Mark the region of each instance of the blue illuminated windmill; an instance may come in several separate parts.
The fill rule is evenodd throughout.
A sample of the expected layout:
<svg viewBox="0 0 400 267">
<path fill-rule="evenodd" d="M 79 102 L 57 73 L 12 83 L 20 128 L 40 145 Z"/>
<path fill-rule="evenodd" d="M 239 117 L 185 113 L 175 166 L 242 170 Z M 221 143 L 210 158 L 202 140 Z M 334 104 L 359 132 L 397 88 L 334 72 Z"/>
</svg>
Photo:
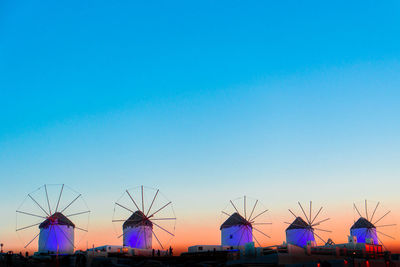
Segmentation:
<svg viewBox="0 0 400 267">
<path fill-rule="evenodd" d="M 123 237 L 123 246 L 139 249 L 150 249 L 154 248 L 165 249 L 166 244 L 174 237 L 176 219 L 172 204 L 158 189 L 141 186 L 132 189 L 126 190 L 119 199 L 115 202 L 114 211 L 112 222 L 119 238 Z M 153 243 L 153 237 L 157 242 L 155 246 Z"/>
<path fill-rule="evenodd" d="M 221 236 L 221 245 L 224 246 L 238 247 L 243 246 L 247 243 L 255 241 L 261 248 L 261 242 L 266 238 L 270 238 L 270 236 L 265 233 L 267 229 L 264 227 L 272 224 L 269 220 L 267 213 L 268 209 L 265 209 L 261 203 L 256 199 L 249 198 L 245 196 L 231 200 L 226 209 L 222 213 L 228 217 L 220 226 Z M 252 207 L 251 211 L 247 210 L 247 206 Z"/>
<path fill-rule="evenodd" d="M 77 237 L 75 230 L 86 233 L 88 226 L 89 214 L 90 212 L 82 198 L 81 194 L 62 184 L 63 185 L 43 185 L 33 192 L 29 193 L 17 211 L 17 232 L 24 243 L 24 249 L 33 244 L 38 237 L 38 252 L 42 253 L 57 254 L 72 254 L 74 251 L 76 240 L 80 241 L 81 238 Z"/>
<path fill-rule="evenodd" d="M 312 202 L 310 201 L 309 213 L 308 216 L 299 201 L 298 204 L 304 216 L 305 220 L 301 217 L 297 215 L 289 209 L 289 211 L 295 218 L 292 223 L 284 222 L 290 226 L 286 229 L 286 242 L 289 244 L 295 245 L 300 247 L 304 247 L 308 245 L 316 244 L 315 236 L 321 240 L 324 244 L 326 243 L 315 231 L 330 232 L 332 231 L 322 229 L 316 227 L 323 223 L 331 218 L 324 219 L 318 221 L 317 218 L 324 207 L 320 207 L 320 208 L 314 217 L 312 214 Z"/>
<path fill-rule="evenodd" d="M 381 202 L 377 202 L 374 209 L 373 209 L 372 213 L 369 213 L 368 205 L 368 201 L 365 199 L 364 205 L 365 211 L 364 209 L 365 214 L 362 214 L 357 207 L 355 203 L 353 203 L 353 207 L 354 211 L 358 214 L 359 218 L 354 223 L 350 229 L 350 235 L 356 237 L 358 243 L 366 243 L 373 244 L 377 245 L 381 243 L 384 247 L 383 243 L 377 234 L 393 239 L 395 238 L 376 229 L 378 228 L 393 227 L 397 224 L 383 224 L 377 225 L 378 223 L 383 221 L 390 214 L 390 210 L 386 212 L 382 215 L 378 208 Z"/>
</svg>

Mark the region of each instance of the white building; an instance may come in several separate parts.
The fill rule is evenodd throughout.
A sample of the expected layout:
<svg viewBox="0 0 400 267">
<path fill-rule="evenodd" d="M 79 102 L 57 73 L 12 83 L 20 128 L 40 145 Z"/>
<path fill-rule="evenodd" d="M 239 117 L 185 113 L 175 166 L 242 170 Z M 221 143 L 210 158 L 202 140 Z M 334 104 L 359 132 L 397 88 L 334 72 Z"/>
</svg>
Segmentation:
<svg viewBox="0 0 400 267">
<path fill-rule="evenodd" d="M 49 253 L 68 254 L 73 254 L 74 250 L 74 231 L 75 225 L 66 217 L 62 213 L 56 212 L 45 220 L 39 226 L 40 231 L 39 236 L 39 252 Z"/>
<path fill-rule="evenodd" d="M 234 213 L 220 226 L 221 234 L 221 245 L 224 246 L 232 246 L 230 247 L 244 246 L 245 244 L 253 241 L 252 236 L 252 226 L 250 222 L 249 222 L 238 213 Z"/>
<path fill-rule="evenodd" d="M 124 222 L 123 227 L 123 246 L 134 248 L 143 249 L 152 249 L 152 235 L 153 223 L 140 211 L 136 211 Z"/>
</svg>

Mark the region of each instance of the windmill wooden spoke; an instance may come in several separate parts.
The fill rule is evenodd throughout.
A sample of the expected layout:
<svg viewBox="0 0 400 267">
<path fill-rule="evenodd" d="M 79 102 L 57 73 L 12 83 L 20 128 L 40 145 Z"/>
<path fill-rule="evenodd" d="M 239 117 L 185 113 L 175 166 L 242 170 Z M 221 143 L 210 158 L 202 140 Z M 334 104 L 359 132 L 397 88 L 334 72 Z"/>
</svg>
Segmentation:
<svg viewBox="0 0 400 267">
<path fill-rule="evenodd" d="M 380 221 L 391 212 L 390 210 L 386 213 L 376 221 L 373 223 L 374 225 Z"/>
<path fill-rule="evenodd" d="M 254 239 L 255 240 L 257 240 L 256 241 L 260 248 L 261 246 L 261 245 L 257 239 L 256 238 L 254 234 L 251 232 L 251 234 Z"/>
<path fill-rule="evenodd" d="M 35 235 L 36 236 L 23 247 L 26 248 L 39 236 L 40 232 L 39 233 Z"/>
<path fill-rule="evenodd" d="M 150 206 L 146 214 L 146 218 L 147 217 L 151 209 L 158 194 L 159 190 L 158 188 L 155 195 L 156 196 L 154 196 Z"/>
<path fill-rule="evenodd" d="M 44 185 L 45 189 L 46 197 L 49 210 L 49 214 L 51 215 L 52 214 L 50 206 L 49 198 L 48 197 L 47 187 L 48 186 Z"/>
<path fill-rule="evenodd" d="M 89 213 L 90 213 L 89 209 L 88 211 L 85 211 L 72 214 L 66 215 L 64 216 L 66 217 L 70 217 L 84 214 Z"/>
<path fill-rule="evenodd" d="M 310 201 L 310 216 L 309 214 L 310 223 L 311 225 L 312 215 L 312 201 Z"/>
<path fill-rule="evenodd" d="M 112 222 L 120 222 L 131 221 L 131 220 L 117 219 L 116 220 L 112 220 Z"/>
<path fill-rule="evenodd" d="M 366 219 L 369 220 L 368 215 L 367 201 L 366 199 L 365 202 L 365 207 Z"/>
<path fill-rule="evenodd" d="M 71 240 L 65 233 L 62 229 L 63 228 L 59 227 L 56 223 L 54 226 L 58 228 L 64 236 L 70 243 L 74 248 L 75 248 L 74 244 Z M 57 236 L 56 233 L 55 236 Z M 77 228 L 76 226 L 75 228 Z M 79 227 L 78 229 L 80 229 Z"/>
<path fill-rule="evenodd" d="M 46 219 L 46 217 L 30 213 L 22 211 L 18 211 L 18 210 L 15 212 L 19 213 L 32 216 L 41 218 Z"/>
<path fill-rule="evenodd" d="M 64 186 L 64 184 L 62 184 L 62 188 L 61 188 L 57 203 L 55 211 L 56 213 L 58 210 L 58 208 L 60 201 Z"/>
<path fill-rule="evenodd" d="M 362 217 L 363 217 L 359 211 L 356 205 L 353 203 L 355 209 L 361 218 Z"/>
<path fill-rule="evenodd" d="M 175 220 L 178 218 L 152 218 L 152 222 L 154 220 Z"/>
<path fill-rule="evenodd" d="M 315 230 L 326 232 L 332 233 L 332 231 L 318 228 L 312 228 Z"/>
<path fill-rule="evenodd" d="M 121 234 L 117 237 L 118 239 L 122 237 L 124 234 L 123 232 L 122 234 Z"/>
<path fill-rule="evenodd" d="M 254 221 L 255 219 L 263 214 L 269 210 L 267 209 L 262 212 L 258 214 L 258 215 L 251 219 L 251 221 Z"/>
<path fill-rule="evenodd" d="M 297 219 L 298 215 L 297 217 L 290 209 L 288 209 L 291 214 Z"/>
<path fill-rule="evenodd" d="M 272 225 L 272 223 L 252 223 L 252 225 Z"/>
<path fill-rule="evenodd" d="M 163 250 L 164 248 L 157 236 L 153 230 L 152 228 L 151 230 L 152 232 L 157 241 L 161 247 Z"/>
<path fill-rule="evenodd" d="M 134 204 L 138 211 L 139 210 L 140 212 L 140 209 L 131 195 L 127 189 L 126 192 Z M 132 212 L 133 214 L 133 211 Z"/>
<path fill-rule="evenodd" d="M 238 210 L 232 201 L 230 200 L 231 205 L 232 205 L 238 214 L 240 215 L 239 211 Z"/>
<path fill-rule="evenodd" d="M 47 216 L 50 216 L 47 212 L 34 198 L 29 194 L 28 195 L 40 208 Z"/>
<path fill-rule="evenodd" d="M 380 231 L 376 230 L 376 232 L 378 232 L 380 234 L 390 238 L 394 240 L 395 240 L 395 238 Z"/>
<path fill-rule="evenodd" d="M 247 220 L 246 209 L 246 196 L 244 196 L 244 210 L 245 220 Z"/>
<path fill-rule="evenodd" d="M 308 217 L 305 212 L 300 202 L 298 202 L 298 204 L 300 207 L 309 225 L 310 223 L 311 225 L 310 219 L 309 221 Z"/>
<path fill-rule="evenodd" d="M 159 225 L 154 222 L 152 222 L 152 223 L 164 231 L 173 236 L 176 236 L 170 232 Z"/>
<path fill-rule="evenodd" d="M 395 226 L 398 224 L 390 224 L 386 225 L 383 225 L 375 226 L 376 228 L 381 227 L 386 227 Z"/>
<path fill-rule="evenodd" d="M 376 206 L 370 219 L 370 221 L 373 221 L 373 218 L 376 211 L 380 203 L 379 201 Z"/>
<path fill-rule="evenodd" d="M 325 245 L 326 243 L 326 241 L 322 239 L 319 235 L 314 232 L 314 235 L 318 237 Z"/>
<path fill-rule="evenodd" d="M 311 225 L 312 226 L 316 226 L 322 223 L 323 222 L 330 220 L 330 218 L 329 218 L 322 220 L 316 223 Z"/>
<path fill-rule="evenodd" d="M 377 237 L 378 239 L 380 243 L 381 243 L 385 250 L 387 250 L 386 246 L 384 244 L 378 236 Z"/>
<path fill-rule="evenodd" d="M 250 214 L 249 219 L 250 220 L 253 213 L 255 209 L 258 202 L 258 201 L 257 199 Z"/>
<path fill-rule="evenodd" d="M 172 203 L 171 201 L 169 202 L 155 212 L 149 216 L 147 217 L 150 218 L 152 217 L 160 211 L 164 209 L 166 207 Z"/>
<path fill-rule="evenodd" d="M 60 213 L 62 213 L 76 201 L 81 195 L 80 193 L 76 198 L 69 203 Z"/>
<path fill-rule="evenodd" d="M 320 213 L 323 208 L 322 206 L 317 213 L 314 218 L 311 222 L 312 225 L 313 223 L 316 219 Z"/>
<path fill-rule="evenodd" d="M 240 243 L 243 237 L 245 231 L 242 231 L 241 236 L 237 244 L 237 246 L 240 246 Z M 242 227 L 246 227 L 242 225 L 239 227 L 239 230 L 243 229 L 242 228 Z M 235 232 L 237 232 L 236 230 Z"/>
<path fill-rule="evenodd" d="M 88 230 L 78 227 L 75 226 L 76 229 L 86 232 L 88 232 Z"/>
<path fill-rule="evenodd" d="M 131 212 L 132 213 L 133 213 L 135 212 L 130 209 L 122 205 L 117 202 L 115 202 L 115 204 Z"/>
<path fill-rule="evenodd" d="M 24 227 L 17 229 L 15 230 L 18 231 L 30 228 L 41 224 L 41 223 L 42 222 L 38 223 Z"/>
<path fill-rule="evenodd" d="M 270 236 L 266 234 L 254 227 L 253 228 L 253 229 L 260 233 L 269 238 L 272 238 Z"/>
<path fill-rule="evenodd" d="M 141 186 L 141 190 L 142 204 L 142 212 L 144 213 L 145 212 L 144 209 L 144 199 L 143 190 L 143 186 Z"/>
</svg>

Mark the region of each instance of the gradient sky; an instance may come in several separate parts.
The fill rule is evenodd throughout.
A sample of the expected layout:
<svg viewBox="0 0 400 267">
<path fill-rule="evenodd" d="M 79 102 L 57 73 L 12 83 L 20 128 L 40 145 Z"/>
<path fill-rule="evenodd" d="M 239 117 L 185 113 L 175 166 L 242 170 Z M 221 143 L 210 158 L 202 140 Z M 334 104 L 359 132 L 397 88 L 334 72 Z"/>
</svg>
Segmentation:
<svg viewBox="0 0 400 267">
<path fill-rule="evenodd" d="M 178 219 L 176 237 L 171 244 L 180 249 L 192 244 L 219 244 L 220 212 L 230 199 L 246 195 L 257 198 L 270 208 L 274 227 L 269 245 L 284 241 L 284 221 L 292 220 L 287 209 L 296 206 L 297 201 L 310 201 L 326 208 L 326 215 L 332 218 L 331 235 L 335 242 L 344 242 L 353 221 L 352 203 L 366 199 L 382 202 L 385 208 L 392 210 L 391 223 L 400 219 L 399 191 L 400 129 L 400 5 L 398 1 L 336 1 L 327 3 L 319 1 L 62 1 L 6 1 L 0 2 L 0 189 L 1 201 L 0 240 L 9 248 L 21 248 L 15 233 L 15 210 L 29 192 L 46 183 L 64 183 L 82 193 L 92 212 L 88 244 L 120 244 L 112 229 L 111 221 L 114 202 L 125 189 L 143 184 L 160 189 L 173 203 Z M 392 229 L 391 233 L 400 241 L 400 232 Z"/>
</svg>

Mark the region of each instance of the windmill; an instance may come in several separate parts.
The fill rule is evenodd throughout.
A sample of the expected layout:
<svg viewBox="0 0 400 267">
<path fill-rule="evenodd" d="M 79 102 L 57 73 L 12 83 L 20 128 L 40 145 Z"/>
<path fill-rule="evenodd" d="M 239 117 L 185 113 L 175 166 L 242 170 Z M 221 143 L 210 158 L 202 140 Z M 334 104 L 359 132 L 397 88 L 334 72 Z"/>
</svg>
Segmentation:
<svg viewBox="0 0 400 267">
<path fill-rule="evenodd" d="M 265 227 L 272 224 L 270 221 L 267 213 L 268 209 L 265 209 L 261 203 L 256 199 L 249 198 L 245 196 L 244 197 L 233 199 L 235 200 L 230 200 L 228 206 L 222 212 L 222 214 L 228 217 L 222 224 L 220 227 L 221 233 L 221 245 L 234 247 L 243 246 L 247 243 L 255 241 L 261 247 L 261 243 L 265 238 L 269 238 L 271 237 L 264 232 L 266 231 Z M 251 210 L 246 209 L 250 206 Z"/>
<path fill-rule="evenodd" d="M 119 238 L 123 237 L 123 246 L 140 249 L 150 249 L 154 248 L 165 249 L 170 240 L 174 237 L 176 218 L 171 201 L 170 201 L 157 189 L 141 186 L 129 190 L 125 190 L 121 197 L 115 202 L 112 222 Z M 154 237 L 157 242 L 152 242 Z"/>
<path fill-rule="evenodd" d="M 88 231 L 89 215 L 90 212 L 82 197 L 82 195 L 65 185 L 45 185 L 30 193 L 29 193 L 16 212 L 16 231 L 23 242 L 26 249 L 34 244 L 34 242 L 38 237 L 38 252 L 53 254 L 72 254 L 76 244 L 81 240 L 84 234 Z"/>
<path fill-rule="evenodd" d="M 363 215 L 357 207 L 355 203 L 353 203 L 353 208 L 356 213 L 359 217 L 357 221 L 354 220 L 354 223 L 350 229 L 351 236 L 355 236 L 357 238 L 357 242 L 362 243 L 366 243 L 378 245 L 380 243 L 386 248 L 381 240 L 377 234 L 393 239 L 395 238 L 391 236 L 378 230 L 379 228 L 392 227 L 396 226 L 396 224 L 382 224 L 385 218 L 390 214 L 390 210 L 386 212 L 382 215 L 378 208 L 381 202 L 377 202 L 371 213 L 368 207 L 368 202 L 366 199 L 364 202 L 364 210 L 365 214 Z M 381 223 L 378 225 L 376 224 Z"/>
<path fill-rule="evenodd" d="M 290 226 L 286 229 L 286 243 L 294 245 L 301 247 L 305 247 L 306 245 L 316 243 L 315 236 L 319 239 L 325 244 L 326 244 L 323 238 L 318 235 L 315 231 L 330 232 L 332 231 L 322 229 L 316 227 L 323 223 L 331 218 L 327 218 L 322 220 L 316 220 L 322 211 L 323 207 L 321 206 L 317 213 L 313 217 L 312 205 L 312 201 L 310 201 L 309 210 L 308 216 L 299 201 L 298 204 L 304 216 L 305 220 L 301 217 L 296 215 L 293 211 L 289 209 L 289 211 L 295 218 L 292 223 L 284 222 Z"/>
</svg>

